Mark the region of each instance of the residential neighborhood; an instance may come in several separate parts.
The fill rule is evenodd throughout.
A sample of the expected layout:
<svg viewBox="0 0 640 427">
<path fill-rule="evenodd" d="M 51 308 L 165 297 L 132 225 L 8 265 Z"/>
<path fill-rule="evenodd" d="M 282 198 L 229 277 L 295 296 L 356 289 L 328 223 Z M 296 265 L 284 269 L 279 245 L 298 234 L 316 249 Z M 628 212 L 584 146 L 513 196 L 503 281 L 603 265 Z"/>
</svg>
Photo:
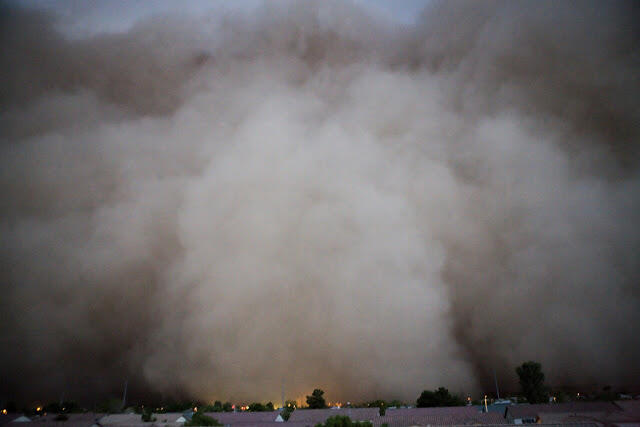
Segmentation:
<svg viewBox="0 0 640 427">
<path fill-rule="evenodd" d="M 468 406 L 421 408 L 404 407 L 387 409 L 383 416 L 377 408 L 358 408 L 296 409 L 287 422 L 280 417 L 281 410 L 262 412 L 250 412 L 246 411 L 205 413 L 224 426 L 251 427 L 277 427 L 285 423 L 290 427 L 311 427 L 324 424 L 330 417 L 345 416 L 355 422 L 367 422 L 376 427 L 446 426 L 469 425 L 495 426 L 502 425 L 537 424 L 543 426 L 598 427 L 627 427 L 640 426 L 640 400 L 624 400 L 611 402 L 580 402 L 537 404 L 504 404 L 504 412 L 485 411 L 484 407 Z M 142 422 L 140 414 L 134 413 L 112 414 L 88 413 L 68 414 L 65 420 L 60 420 L 57 414 L 49 414 L 30 417 L 15 413 L 0 414 L 0 425 L 9 427 L 26 423 L 36 427 L 180 427 L 190 420 L 195 411 L 188 411 L 183 413 L 175 412 L 154 414 L 152 422 Z"/>
</svg>

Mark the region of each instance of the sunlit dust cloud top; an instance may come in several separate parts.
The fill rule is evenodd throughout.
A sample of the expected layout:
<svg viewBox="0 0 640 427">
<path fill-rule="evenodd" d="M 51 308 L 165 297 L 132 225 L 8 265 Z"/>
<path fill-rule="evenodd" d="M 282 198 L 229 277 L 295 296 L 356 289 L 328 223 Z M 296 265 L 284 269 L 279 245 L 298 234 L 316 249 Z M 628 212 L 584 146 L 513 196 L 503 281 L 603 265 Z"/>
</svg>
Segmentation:
<svg viewBox="0 0 640 427">
<path fill-rule="evenodd" d="M 515 386 L 513 367 L 526 360 L 540 360 L 551 384 L 638 384 L 640 349 L 631 326 L 639 322 L 640 232 L 639 154 L 640 118 L 638 7 L 632 2 L 430 2 L 415 24 L 396 24 L 353 3 L 327 1 L 265 4 L 245 11 L 191 15 L 156 15 L 142 19 L 125 32 L 78 37 L 62 36 L 49 14 L 5 6 L 1 8 L 0 101 L 0 313 L 2 396 L 103 396 L 128 380 L 137 391 L 202 398 L 279 400 L 283 382 L 288 397 L 302 396 L 319 386 L 332 401 L 379 397 L 413 399 L 424 389 L 445 386 L 454 391 L 479 392 L 493 385 L 493 370 L 506 388 Z"/>
</svg>

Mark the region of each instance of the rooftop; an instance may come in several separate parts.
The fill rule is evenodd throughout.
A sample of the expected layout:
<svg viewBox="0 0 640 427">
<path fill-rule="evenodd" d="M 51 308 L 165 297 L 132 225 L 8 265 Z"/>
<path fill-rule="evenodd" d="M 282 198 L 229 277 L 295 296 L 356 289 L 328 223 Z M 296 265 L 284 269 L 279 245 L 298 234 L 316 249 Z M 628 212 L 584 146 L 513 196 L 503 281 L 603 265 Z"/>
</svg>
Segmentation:
<svg viewBox="0 0 640 427">
<path fill-rule="evenodd" d="M 327 418 L 338 415 L 345 416 L 349 416 L 354 421 L 373 421 L 374 419 L 379 417 L 379 408 L 341 408 L 339 409 L 298 409 L 293 412 L 289 418 L 289 422 L 304 423 L 308 425 L 314 425 L 318 423 L 323 423 Z"/>
<path fill-rule="evenodd" d="M 605 402 L 569 402 L 567 403 L 543 404 L 522 404 L 507 406 L 507 414 L 514 418 L 534 417 L 542 413 L 605 413 L 619 411 L 622 409 L 613 403 Z"/>
<path fill-rule="evenodd" d="M 374 425 L 379 426 L 385 423 L 392 427 L 416 426 L 439 425 L 501 425 L 507 423 L 502 414 L 493 412 L 487 413 L 480 412 L 477 408 L 469 406 L 462 407 L 415 408 L 405 409 L 388 410 L 384 416 L 379 417 L 374 421 Z"/>
</svg>

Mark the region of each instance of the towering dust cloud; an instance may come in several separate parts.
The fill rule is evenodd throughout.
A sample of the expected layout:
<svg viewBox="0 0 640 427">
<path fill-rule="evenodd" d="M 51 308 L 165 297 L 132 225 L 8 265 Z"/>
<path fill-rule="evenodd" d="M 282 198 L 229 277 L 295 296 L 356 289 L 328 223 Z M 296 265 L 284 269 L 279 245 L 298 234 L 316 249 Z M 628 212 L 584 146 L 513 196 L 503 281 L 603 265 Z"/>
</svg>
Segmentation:
<svg viewBox="0 0 640 427">
<path fill-rule="evenodd" d="M 283 378 L 291 398 L 322 386 L 332 398 L 414 397 L 423 389 L 444 385 L 455 391 L 479 392 L 492 384 L 494 368 L 505 386 L 515 383 L 513 367 L 525 360 L 540 360 L 551 384 L 637 384 L 640 379 L 640 347 L 632 327 L 640 322 L 640 155 L 640 18 L 636 2 L 432 2 L 414 26 L 395 25 L 347 2 L 273 3 L 251 12 L 201 17 L 158 16 L 140 21 L 126 32 L 71 39 L 60 34 L 52 16 L 3 5 L 0 27 L 0 185 L 1 375 L 4 395 L 31 398 L 66 395 L 101 396 L 120 386 L 126 377 L 137 390 L 205 399 L 278 399 Z"/>
</svg>

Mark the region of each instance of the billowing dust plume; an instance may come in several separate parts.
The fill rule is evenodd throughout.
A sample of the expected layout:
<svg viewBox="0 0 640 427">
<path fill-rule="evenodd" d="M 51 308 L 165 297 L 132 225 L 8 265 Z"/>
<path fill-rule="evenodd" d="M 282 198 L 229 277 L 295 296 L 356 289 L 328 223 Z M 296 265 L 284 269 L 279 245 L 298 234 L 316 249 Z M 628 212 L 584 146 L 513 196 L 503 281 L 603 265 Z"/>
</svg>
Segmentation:
<svg viewBox="0 0 640 427">
<path fill-rule="evenodd" d="M 347 2 L 272 3 L 251 12 L 200 17 L 162 16 L 142 20 L 127 32 L 72 39 L 59 34 L 50 15 L 3 6 L 0 27 L 0 186 L 1 374 L 4 396 L 99 396 L 121 387 L 126 378 L 137 391 L 211 399 L 279 400 L 283 380 L 288 397 L 299 397 L 319 386 L 332 399 L 415 398 L 422 389 L 445 386 L 453 391 L 478 392 L 492 388 L 494 368 L 504 388 L 515 387 L 514 367 L 526 360 L 540 360 L 551 384 L 637 384 L 640 379 L 640 348 L 634 326 L 640 322 L 640 156 L 640 50 L 637 2 L 433 2 L 414 25 L 395 25 Z"/>
</svg>

